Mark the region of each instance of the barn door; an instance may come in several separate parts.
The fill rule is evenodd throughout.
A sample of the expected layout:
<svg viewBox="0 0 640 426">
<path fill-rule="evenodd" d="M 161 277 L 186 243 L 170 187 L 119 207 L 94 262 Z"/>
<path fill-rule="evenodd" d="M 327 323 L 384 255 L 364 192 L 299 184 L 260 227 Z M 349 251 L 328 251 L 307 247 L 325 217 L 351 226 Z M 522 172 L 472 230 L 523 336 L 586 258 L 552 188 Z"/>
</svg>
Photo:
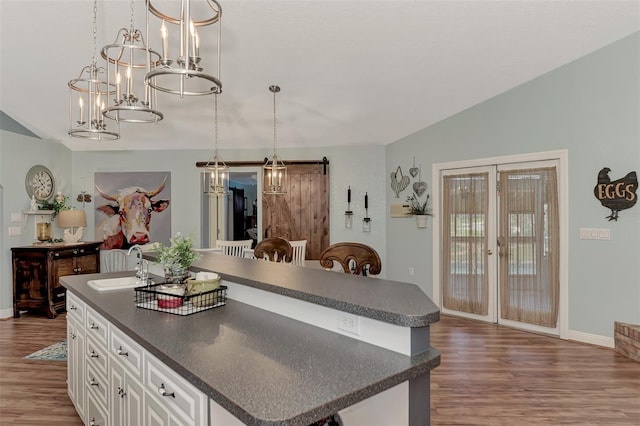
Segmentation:
<svg viewBox="0 0 640 426">
<path fill-rule="evenodd" d="M 262 227 L 261 234 L 262 238 L 278 236 L 290 240 L 307 240 L 306 253 L 306 259 L 318 259 L 321 253 L 329 244 L 329 167 L 325 164 L 295 164 L 287 166 L 288 172 L 287 192 L 283 195 L 263 195 Z"/>
</svg>

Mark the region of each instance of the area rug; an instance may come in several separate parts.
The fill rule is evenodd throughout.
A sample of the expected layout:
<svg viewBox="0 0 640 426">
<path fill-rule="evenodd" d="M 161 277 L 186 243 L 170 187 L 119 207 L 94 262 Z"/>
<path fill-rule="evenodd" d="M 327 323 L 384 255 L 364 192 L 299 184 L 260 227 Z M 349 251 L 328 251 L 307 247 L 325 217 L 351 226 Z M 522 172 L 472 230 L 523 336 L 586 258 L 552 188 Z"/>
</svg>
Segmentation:
<svg viewBox="0 0 640 426">
<path fill-rule="evenodd" d="M 67 340 L 62 341 L 54 344 L 44 348 L 24 357 L 24 359 L 41 360 L 63 361 L 67 361 Z"/>
</svg>

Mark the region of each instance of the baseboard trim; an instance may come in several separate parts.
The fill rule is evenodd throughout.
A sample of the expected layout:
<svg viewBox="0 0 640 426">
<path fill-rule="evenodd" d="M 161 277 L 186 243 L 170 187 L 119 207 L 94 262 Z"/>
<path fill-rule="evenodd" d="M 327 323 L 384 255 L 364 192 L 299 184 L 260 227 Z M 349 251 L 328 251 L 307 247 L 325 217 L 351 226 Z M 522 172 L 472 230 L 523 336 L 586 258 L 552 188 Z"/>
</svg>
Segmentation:
<svg viewBox="0 0 640 426">
<path fill-rule="evenodd" d="M 576 331 L 568 330 L 567 335 L 567 339 L 589 344 L 605 347 L 613 349 L 615 346 L 614 338 L 605 336 L 598 335 Z"/>
<path fill-rule="evenodd" d="M 13 308 L 8 308 L 6 309 L 0 309 L 0 319 L 4 319 L 8 318 L 13 317 Z"/>
</svg>

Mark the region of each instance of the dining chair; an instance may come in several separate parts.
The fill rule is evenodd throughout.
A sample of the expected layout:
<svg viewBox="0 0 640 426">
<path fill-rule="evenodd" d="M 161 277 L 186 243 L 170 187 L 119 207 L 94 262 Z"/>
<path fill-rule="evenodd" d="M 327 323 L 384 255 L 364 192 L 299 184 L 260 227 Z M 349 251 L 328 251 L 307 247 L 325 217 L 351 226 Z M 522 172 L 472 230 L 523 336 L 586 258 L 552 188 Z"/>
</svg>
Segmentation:
<svg viewBox="0 0 640 426">
<path fill-rule="evenodd" d="M 293 249 L 292 263 L 297 264 L 302 264 L 306 257 L 306 250 L 307 240 L 299 240 L 295 241 L 289 241 L 289 242 Z"/>
<path fill-rule="evenodd" d="M 124 250 L 114 249 L 107 252 L 104 259 L 104 272 L 114 272 L 123 271 L 127 270 L 127 256 Z"/>
<path fill-rule="evenodd" d="M 291 263 L 293 256 L 293 249 L 290 243 L 285 239 L 278 237 L 272 237 L 261 240 L 254 249 L 254 256 L 258 259 L 265 259 L 274 262 L 282 262 Z"/>
<path fill-rule="evenodd" d="M 221 249 L 221 254 L 232 256 L 243 257 L 243 250 L 251 248 L 253 240 L 247 240 L 232 241 L 226 240 L 216 240 L 216 248 Z"/>
<path fill-rule="evenodd" d="M 345 273 L 367 276 L 368 274 L 375 275 L 380 274 L 382 267 L 381 260 L 377 252 L 371 247 L 364 244 L 352 242 L 339 242 L 328 247 L 321 253 L 320 260 L 320 265 L 326 269 L 332 269 L 334 265 L 334 261 L 339 263 L 342 267 Z"/>
</svg>

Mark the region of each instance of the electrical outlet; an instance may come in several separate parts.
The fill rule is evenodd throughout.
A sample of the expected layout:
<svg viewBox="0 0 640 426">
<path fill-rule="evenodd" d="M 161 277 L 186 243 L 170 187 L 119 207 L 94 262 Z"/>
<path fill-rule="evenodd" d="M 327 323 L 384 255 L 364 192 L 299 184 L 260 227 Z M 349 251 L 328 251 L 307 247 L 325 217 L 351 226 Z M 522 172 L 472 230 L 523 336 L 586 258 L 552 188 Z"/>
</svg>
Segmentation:
<svg viewBox="0 0 640 426">
<path fill-rule="evenodd" d="M 353 334 L 360 335 L 360 317 L 342 312 L 339 313 L 338 326 L 339 329 Z"/>
<path fill-rule="evenodd" d="M 8 230 L 8 236 L 18 236 L 22 235 L 22 231 L 20 227 L 9 227 Z"/>
</svg>

